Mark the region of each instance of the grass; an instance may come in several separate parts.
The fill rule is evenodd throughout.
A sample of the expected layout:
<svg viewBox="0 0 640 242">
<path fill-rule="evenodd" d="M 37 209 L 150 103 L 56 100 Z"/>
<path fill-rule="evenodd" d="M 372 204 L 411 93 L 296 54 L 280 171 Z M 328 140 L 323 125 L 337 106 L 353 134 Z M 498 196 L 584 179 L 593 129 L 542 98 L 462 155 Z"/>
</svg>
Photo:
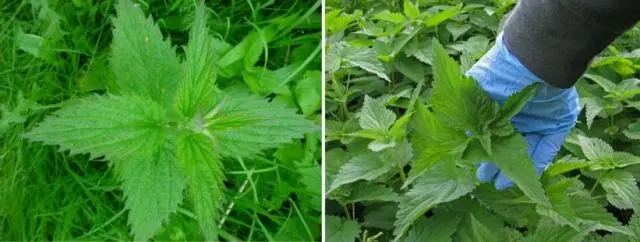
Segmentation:
<svg viewBox="0 0 640 242">
<path fill-rule="evenodd" d="M 57 152 L 57 148 L 23 140 L 21 135 L 61 103 L 92 93 L 104 93 L 109 87 L 112 74 L 107 66 L 110 44 L 114 1 L 91 1 L 85 0 L 65 1 L 47 0 L 20 1 L 0 0 L 0 66 L 0 108 L 0 148 L 0 240 L 131 240 L 119 183 L 107 161 L 82 155 L 72 156 Z M 320 187 L 315 194 L 308 189 L 308 184 L 315 184 L 313 180 L 307 182 L 314 168 L 301 167 L 297 161 L 302 160 L 320 166 L 319 133 L 310 135 L 299 142 L 266 152 L 263 157 L 251 160 L 225 159 L 227 193 L 221 235 L 226 240 L 268 240 L 304 238 L 319 238 L 320 222 Z M 206 4 L 211 17 L 209 23 L 213 35 L 232 45 L 238 44 L 251 30 L 261 30 L 270 24 L 281 23 L 286 30 L 269 42 L 263 41 L 266 52 L 257 64 L 272 70 L 298 62 L 294 72 L 289 73 L 279 85 L 292 88 L 307 70 L 320 70 L 320 1 L 298 1 L 283 3 L 272 1 L 239 1 L 233 0 Z M 170 38 L 174 45 L 186 45 L 188 29 L 195 0 L 159 1 L 140 1 L 140 6 L 157 20 L 165 36 Z M 188 203 L 184 204 L 156 238 L 160 240 L 202 240 Z M 218 79 L 221 86 L 231 86 L 242 82 L 240 77 Z M 292 98 L 267 92 L 269 98 L 286 101 Z M 321 116 L 317 112 L 306 117 L 319 122 Z"/>
</svg>

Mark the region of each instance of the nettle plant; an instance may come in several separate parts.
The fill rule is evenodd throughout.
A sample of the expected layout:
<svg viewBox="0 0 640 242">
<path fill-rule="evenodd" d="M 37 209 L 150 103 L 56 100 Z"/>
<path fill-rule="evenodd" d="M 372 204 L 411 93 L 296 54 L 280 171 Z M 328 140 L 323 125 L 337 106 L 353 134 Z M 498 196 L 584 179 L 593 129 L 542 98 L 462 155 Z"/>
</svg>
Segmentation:
<svg viewBox="0 0 640 242">
<path fill-rule="evenodd" d="M 376 98 L 365 97 L 363 107 L 357 115 L 361 129 L 353 136 L 364 137 L 361 133 L 388 133 L 395 139 L 394 146 L 382 147 L 372 142 L 359 145 L 355 142 L 346 145 L 348 152 L 336 148 L 327 153 L 328 199 L 334 200 L 344 208 L 344 217 L 327 216 L 328 239 L 351 241 L 362 235 L 358 241 L 376 241 L 382 238 L 404 241 L 582 241 L 587 238 L 592 240 L 637 241 L 640 235 L 640 218 L 634 215 L 625 226 L 604 207 L 609 205 L 621 209 L 638 210 L 640 196 L 633 170 L 640 168 L 640 158 L 629 153 L 614 151 L 612 147 L 600 139 L 579 136 L 577 143 L 581 154 L 563 157 L 550 166 L 541 178 L 537 176 L 527 152 L 527 144 L 523 136 L 515 130 L 510 121 L 535 94 L 539 84 L 533 84 L 513 94 L 501 105 L 490 99 L 475 81 L 463 75 L 457 62 L 450 57 L 438 41 L 433 40 L 433 92 L 427 105 L 416 94 L 403 116 L 399 118 L 385 106 L 388 97 Z M 480 184 L 475 177 L 476 165 L 486 161 L 494 162 L 517 186 L 504 192 L 495 190 L 492 184 Z M 357 204 L 365 204 L 363 224 L 355 218 Z M 345 161 L 338 169 L 333 169 L 332 159 Z M 392 224 L 384 221 L 395 220 Z"/>
<path fill-rule="evenodd" d="M 91 159 L 103 157 L 113 164 L 115 172 L 121 179 L 131 232 L 137 240 L 148 240 L 156 234 L 187 196 L 205 240 L 217 240 L 221 210 L 225 198 L 224 171 L 221 161 L 222 157 L 238 158 L 249 157 L 259 154 L 262 150 L 279 146 L 316 129 L 315 125 L 294 110 L 238 90 L 221 90 L 216 87 L 216 61 L 221 57 L 213 51 L 214 39 L 208 33 L 205 10 L 202 2 L 196 7 L 195 18 L 185 50 L 186 60 L 181 62 L 168 40 L 164 40 L 159 27 L 129 0 L 122 0 L 116 5 L 117 18 L 114 18 L 113 43 L 110 63 L 115 75 L 116 89 L 105 95 L 93 95 L 70 101 L 23 136 L 30 140 L 58 146 L 71 154 L 90 154 Z"/>
</svg>

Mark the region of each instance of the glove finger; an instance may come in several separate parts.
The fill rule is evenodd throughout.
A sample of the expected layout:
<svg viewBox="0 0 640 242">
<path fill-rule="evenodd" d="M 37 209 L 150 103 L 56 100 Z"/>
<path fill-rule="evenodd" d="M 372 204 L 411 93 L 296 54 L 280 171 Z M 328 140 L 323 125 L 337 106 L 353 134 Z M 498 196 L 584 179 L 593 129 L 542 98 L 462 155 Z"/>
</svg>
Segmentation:
<svg viewBox="0 0 640 242">
<path fill-rule="evenodd" d="M 487 182 L 493 180 L 495 177 L 499 172 L 500 171 L 498 167 L 493 163 L 484 162 L 479 165 L 476 176 L 482 182 Z"/>
<path fill-rule="evenodd" d="M 542 136 L 540 135 L 526 135 L 527 140 L 529 144 L 529 154 L 531 158 L 534 162 L 534 166 L 538 175 L 540 175 L 553 160 L 561 148 L 567 133 L 560 133 L 556 134 Z"/>
<path fill-rule="evenodd" d="M 500 172 L 497 176 L 495 181 L 494 184 L 496 189 L 500 191 L 507 189 L 513 186 L 514 184 L 504 173 Z"/>
</svg>

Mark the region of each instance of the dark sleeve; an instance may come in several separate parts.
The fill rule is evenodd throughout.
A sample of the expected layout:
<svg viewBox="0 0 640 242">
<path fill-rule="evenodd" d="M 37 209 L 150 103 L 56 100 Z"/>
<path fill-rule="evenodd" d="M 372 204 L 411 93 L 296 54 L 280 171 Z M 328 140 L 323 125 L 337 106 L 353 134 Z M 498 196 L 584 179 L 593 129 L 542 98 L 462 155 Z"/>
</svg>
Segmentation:
<svg viewBox="0 0 640 242">
<path fill-rule="evenodd" d="M 640 18 L 640 0 L 520 0 L 504 24 L 504 41 L 511 52 L 534 74 L 551 85 L 562 88 L 570 88 L 585 71 L 592 59 L 609 45 L 617 37 L 634 25 Z"/>
</svg>

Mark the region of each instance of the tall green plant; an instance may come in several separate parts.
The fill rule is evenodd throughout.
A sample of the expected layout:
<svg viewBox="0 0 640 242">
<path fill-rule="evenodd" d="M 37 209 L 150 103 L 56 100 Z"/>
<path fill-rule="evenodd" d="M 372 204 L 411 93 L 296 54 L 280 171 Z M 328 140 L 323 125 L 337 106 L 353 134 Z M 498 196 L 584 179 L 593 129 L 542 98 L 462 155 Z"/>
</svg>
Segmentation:
<svg viewBox="0 0 640 242">
<path fill-rule="evenodd" d="M 117 16 L 114 20 L 113 41 L 110 64 L 115 74 L 116 89 L 105 95 L 94 95 L 71 101 L 48 117 L 23 137 L 31 140 L 59 146 L 61 151 L 68 151 L 72 154 L 88 153 L 93 158 L 104 157 L 110 161 L 121 179 L 132 233 L 136 240 L 147 240 L 153 237 L 177 209 L 188 194 L 203 235 L 208 240 L 217 240 L 219 219 L 225 193 L 222 157 L 253 157 L 265 149 L 276 147 L 314 130 L 314 125 L 294 110 L 244 92 L 217 89 L 215 83 L 217 72 L 215 64 L 220 58 L 212 46 L 214 42 L 207 30 L 205 6 L 198 3 L 186 50 L 186 61 L 180 61 L 169 41 L 164 39 L 157 25 L 129 0 L 122 0 L 116 6 Z"/>
</svg>

